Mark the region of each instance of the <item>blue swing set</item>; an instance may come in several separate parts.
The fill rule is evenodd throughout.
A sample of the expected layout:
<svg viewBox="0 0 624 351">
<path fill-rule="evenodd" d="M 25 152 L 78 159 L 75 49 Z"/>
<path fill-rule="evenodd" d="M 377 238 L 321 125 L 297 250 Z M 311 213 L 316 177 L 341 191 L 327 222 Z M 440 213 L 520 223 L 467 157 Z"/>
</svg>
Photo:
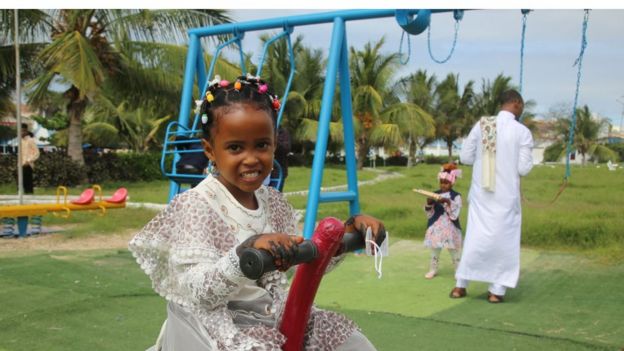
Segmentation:
<svg viewBox="0 0 624 351">
<path fill-rule="evenodd" d="M 243 75 L 247 73 L 241 41 L 246 32 L 275 29 L 283 29 L 280 33 L 270 39 L 265 43 L 256 75 L 261 75 L 266 54 L 271 44 L 278 40 L 286 40 L 289 52 L 290 72 L 278 114 L 277 127 L 281 121 L 289 91 L 296 71 L 294 54 L 290 36 L 296 27 L 326 23 L 334 23 L 332 32 L 316 140 L 303 233 L 305 238 L 309 240 L 313 232 L 319 203 L 345 201 L 349 203 L 350 215 L 360 213 L 355 150 L 355 137 L 352 116 L 352 103 L 346 25 L 349 21 L 390 17 L 394 17 L 403 31 L 413 35 L 420 34 L 429 27 L 432 13 L 452 12 L 456 21 L 453 48 L 446 58 L 439 60 L 433 57 L 429 37 L 429 49 L 431 57 L 435 62 L 443 63 L 449 60 L 455 48 L 459 23 L 463 16 L 463 10 L 440 9 L 436 10 L 400 10 L 382 9 L 380 10 L 347 10 L 225 24 L 188 30 L 189 42 L 178 120 L 170 123 L 167 127 L 161 161 L 161 169 L 164 175 L 170 179 L 169 201 L 182 190 L 183 184 L 196 184 L 205 177 L 201 174 L 191 174 L 178 172 L 176 165 L 185 154 L 196 153 L 204 153 L 202 149 L 183 147 L 199 142 L 198 114 L 190 124 L 192 108 L 194 83 L 197 82 L 199 96 L 203 96 L 209 84 L 209 77 L 213 77 L 216 61 L 223 48 L 232 45 L 237 45 L 240 56 L 240 67 Z M 329 127 L 337 80 L 339 84 L 344 138 L 344 145 L 347 180 L 347 190 L 336 192 L 321 192 L 321 186 L 329 133 Z M 201 39 L 217 35 L 231 35 L 230 39 L 217 46 L 207 72 Z M 576 111 L 583 51 L 577 61 L 579 70 L 574 107 Z M 273 185 L 280 188 L 283 181 L 281 166 L 275 163 L 280 175 L 272 180 Z M 526 26 L 526 9 L 524 12 L 521 58 L 524 53 L 524 33 Z M 585 44 L 585 34 L 587 22 L 586 12 L 583 35 L 583 49 Z M 566 180 L 569 176 L 569 163 L 566 169 Z M 522 63 L 520 84 L 522 88 Z M 173 155 L 173 162 L 166 161 Z M 409 56 L 409 35 L 408 36 L 408 60 Z"/>
</svg>

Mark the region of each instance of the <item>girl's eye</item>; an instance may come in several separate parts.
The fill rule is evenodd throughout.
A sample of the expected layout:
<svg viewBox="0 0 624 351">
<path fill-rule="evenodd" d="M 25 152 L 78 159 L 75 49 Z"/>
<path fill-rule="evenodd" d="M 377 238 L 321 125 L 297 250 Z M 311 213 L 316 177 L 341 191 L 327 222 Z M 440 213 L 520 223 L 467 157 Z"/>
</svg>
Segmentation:
<svg viewBox="0 0 624 351">
<path fill-rule="evenodd" d="M 228 145 L 227 149 L 234 152 L 240 151 L 241 149 L 240 145 L 232 144 L 233 145 Z"/>
<path fill-rule="evenodd" d="M 271 145 L 267 142 L 261 142 L 259 143 L 258 143 L 257 147 L 261 149 L 266 149 Z"/>
</svg>

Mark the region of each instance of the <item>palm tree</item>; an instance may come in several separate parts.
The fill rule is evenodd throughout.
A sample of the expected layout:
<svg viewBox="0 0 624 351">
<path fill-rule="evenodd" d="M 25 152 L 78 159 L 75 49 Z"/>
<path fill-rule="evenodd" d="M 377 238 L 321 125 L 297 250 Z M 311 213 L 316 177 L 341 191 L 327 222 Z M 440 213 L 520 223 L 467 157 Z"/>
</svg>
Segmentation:
<svg viewBox="0 0 624 351">
<path fill-rule="evenodd" d="M 50 38 L 38 55 L 44 71 L 27 86 L 32 92 L 31 96 L 34 101 L 43 98 L 52 85 L 63 87 L 67 113 L 69 118 L 68 141 L 68 155 L 81 164 L 85 163 L 82 152 L 82 119 L 87 108 L 97 96 L 103 95 L 107 85 L 113 85 L 117 91 L 130 93 L 131 80 L 121 78 L 134 70 L 127 56 L 123 55 L 125 45 L 147 43 L 152 45 L 143 45 L 143 50 L 156 49 L 155 42 L 176 43 L 182 42 L 186 29 L 196 27 L 228 22 L 229 19 L 223 10 L 125 10 L 91 9 L 89 10 L 56 10 L 42 11 L 36 22 L 39 26 L 32 39 L 41 41 L 44 37 Z M 142 64 L 148 62 L 146 53 L 141 59 L 134 59 Z M 128 75 L 135 78 L 139 75 Z"/>
<path fill-rule="evenodd" d="M 601 131 L 609 127 L 609 122 L 605 119 L 600 119 L 592 118 L 592 115 L 587 105 L 576 110 L 576 124 L 574 128 L 574 137 L 572 146 L 581 157 L 582 163 L 585 166 L 587 156 L 598 157 L 599 159 L 606 160 L 610 159 L 614 161 L 618 159 L 617 153 L 600 142 L 599 138 Z M 560 139 L 550 147 L 550 152 L 554 152 L 554 150 L 559 150 L 559 158 L 565 156 L 567 141 L 569 140 L 570 126 L 572 122 L 570 117 L 556 119 L 556 128 Z"/>
<path fill-rule="evenodd" d="M 398 53 L 388 54 L 381 53 L 381 48 L 385 42 L 383 37 L 376 43 L 368 42 L 362 51 L 358 51 L 351 46 L 350 53 L 350 61 L 353 96 L 353 109 L 355 124 L 358 161 L 358 168 L 361 169 L 372 145 L 371 136 L 375 128 L 381 124 L 380 113 L 385 107 L 400 101 L 390 88 L 391 79 L 397 67 L 398 61 Z"/>
<path fill-rule="evenodd" d="M 433 116 L 434 102 L 434 94 L 437 83 L 437 79 L 434 74 L 429 77 L 426 70 L 419 70 L 414 74 L 412 74 L 399 80 L 397 88 L 402 96 L 409 102 L 417 106 L 430 116 Z M 429 130 L 419 135 L 415 133 L 413 137 L 408 138 L 408 144 L 409 153 L 407 166 L 409 167 L 416 164 L 416 151 L 423 148 L 428 144 L 435 140 L 435 129 Z M 434 125 L 435 128 L 435 120 Z"/>
<path fill-rule="evenodd" d="M 377 145 L 381 144 L 385 147 L 397 147 L 407 145 L 409 150 L 408 167 L 415 165 L 417 143 L 420 138 L 429 138 L 435 135 L 435 124 L 433 116 L 416 104 L 404 102 L 406 103 L 397 103 L 390 106 L 381 113 L 381 122 L 372 132 L 370 138 L 373 143 Z"/>
<path fill-rule="evenodd" d="M 15 113 L 15 107 L 13 102 L 11 96 L 15 89 L 16 78 L 15 61 L 15 46 L 14 37 L 15 23 L 14 10 L 6 10 L 0 10 L 0 116 Z M 26 9 L 27 10 L 20 10 L 18 19 L 20 31 L 20 56 L 21 78 L 25 81 L 35 76 L 40 67 L 35 59 L 38 51 L 42 45 L 27 42 L 33 37 L 33 32 L 37 32 L 42 26 L 40 22 L 43 15 L 43 11 Z"/>
<path fill-rule="evenodd" d="M 473 86 L 475 82 L 469 81 L 460 92 L 459 82 L 458 84 L 459 76 L 449 73 L 445 79 L 438 84 L 435 90 L 435 108 L 436 138 L 444 140 L 447 146 L 449 161 L 452 161 L 452 150 L 454 141 L 468 133 L 474 121 L 473 108 L 475 97 Z"/>
<path fill-rule="evenodd" d="M 475 116 L 493 116 L 497 114 L 500 107 L 500 97 L 505 91 L 513 88 L 511 84 L 512 77 L 505 76 L 501 73 L 495 77 L 493 82 L 483 79 L 481 93 L 475 98 L 474 111 Z"/>
</svg>

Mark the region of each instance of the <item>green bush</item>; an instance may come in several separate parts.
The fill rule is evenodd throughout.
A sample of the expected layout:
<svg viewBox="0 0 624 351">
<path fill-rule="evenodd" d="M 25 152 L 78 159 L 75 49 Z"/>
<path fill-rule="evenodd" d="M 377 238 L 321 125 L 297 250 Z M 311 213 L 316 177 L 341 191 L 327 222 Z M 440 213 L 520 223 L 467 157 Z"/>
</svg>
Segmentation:
<svg viewBox="0 0 624 351">
<path fill-rule="evenodd" d="M 34 177 L 35 186 L 43 187 L 70 186 L 78 185 L 87 181 L 92 184 L 110 181 L 146 181 L 164 179 L 160 170 L 160 153 L 113 153 L 101 154 L 89 153 L 85 154 L 85 166 L 80 166 L 65 154 L 61 152 L 44 152 L 35 164 Z M 16 155 L 1 155 L 0 160 L 0 184 L 14 183 L 16 171 Z"/>
<path fill-rule="evenodd" d="M 84 158 L 87 165 L 87 170 L 88 178 L 91 183 L 99 183 L 107 181 L 145 181 L 161 179 L 163 178 L 160 168 L 160 153 L 108 153 L 100 155 L 94 154 L 90 154 Z"/>
<path fill-rule="evenodd" d="M 546 162 L 557 162 L 561 159 L 563 150 L 564 152 L 564 146 L 562 142 L 557 142 L 548 146 L 544 151 L 543 161 Z"/>
<path fill-rule="evenodd" d="M 437 164 L 441 165 L 449 162 L 449 157 L 447 156 L 442 156 L 426 155 L 423 161 L 427 164 Z M 456 156 L 452 156 L 451 159 L 452 161 L 457 163 L 458 161 L 458 157 Z"/>
<path fill-rule="evenodd" d="M 3 155 L 0 155 L 0 184 L 4 184 L 15 183 L 15 179 L 17 171 L 17 159 L 16 155 L 12 154 L 7 154 Z"/>
<path fill-rule="evenodd" d="M 35 186 L 43 187 L 70 186 L 74 186 L 82 183 L 86 178 L 86 168 L 80 165 L 62 152 L 42 152 L 40 158 L 36 161 L 34 169 L 34 182 Z"/>
<path fill-rule="evenodd" d="M 624 160 L 624 143 L 614 143 L 610 144 L 607 144 L 608 147 L 614 151 L 617 152 L 620 160 Z"/>
</svg>

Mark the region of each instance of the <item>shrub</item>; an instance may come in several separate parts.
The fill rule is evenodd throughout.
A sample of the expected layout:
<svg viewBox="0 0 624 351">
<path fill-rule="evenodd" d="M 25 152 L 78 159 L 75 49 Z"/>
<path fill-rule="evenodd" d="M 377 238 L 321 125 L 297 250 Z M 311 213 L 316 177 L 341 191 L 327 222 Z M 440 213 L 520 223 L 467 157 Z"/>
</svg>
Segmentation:
<svg viewBox="0 0 624 351">
<path fill-rule="evenodd" d="M 62 152 L 44 152 L 35 164 L 34 177 L 35 186 L 46 187 L 55 187 L 60 185 L 69 186 L 74 186 L 85 182 L 98 183 L 109 181 L 145 181 L 163 179 L 160 169 L 160 153 L 111 153 L 101 154 L 89 153 L 85 154 L 85 166 L 79 165 Z M 0 160 L 0 183 L 14 183 L 16 175 L 16 155 L 1 155 Z"/>
<path fill-rule="evenodd" d="M 87 171 L 89 182 L 94 183 L 99 183 L 107 181 L 145 181 L 161 179 L 163 178 L 160 168 L 160 161 L 161 153 L 120 153 L 92 154 L 85 157 L 85 161 L 87 165 Z"/>
<path fill-rule="evenodd" d="M 624 160 L 624 143 L 614 143 L 610 144 L 607 144 L 608 147 L 614 151 L 617 152 L 620 160 Z"/>
<path fill-rule="evenodd" d="M 444 156 L 426 155 L 424 161 L 427 164 L 437 164 L 441 165 L 449 162 L 449 158 L 448 156 Z M 454 162 L 458 163 L 458 156 L 454 156 L 450 159 Z"/>
<path fill-rule="evenodd" d="M 34 184 L 41 187 L 72 186 L 80 184 L 86 179 L 86 168 L 80 165 L 62 152 L 42 152 L 40 158 L 36 161 L 34 171 Z"/>
<path fill-rule="evenodd" d="M 0 155 L 0 184 L 16 183 L 15 182 L 17 171 L 17 156 L 14 154 L 6 154 L 4 155 Z"/>
</svg>

